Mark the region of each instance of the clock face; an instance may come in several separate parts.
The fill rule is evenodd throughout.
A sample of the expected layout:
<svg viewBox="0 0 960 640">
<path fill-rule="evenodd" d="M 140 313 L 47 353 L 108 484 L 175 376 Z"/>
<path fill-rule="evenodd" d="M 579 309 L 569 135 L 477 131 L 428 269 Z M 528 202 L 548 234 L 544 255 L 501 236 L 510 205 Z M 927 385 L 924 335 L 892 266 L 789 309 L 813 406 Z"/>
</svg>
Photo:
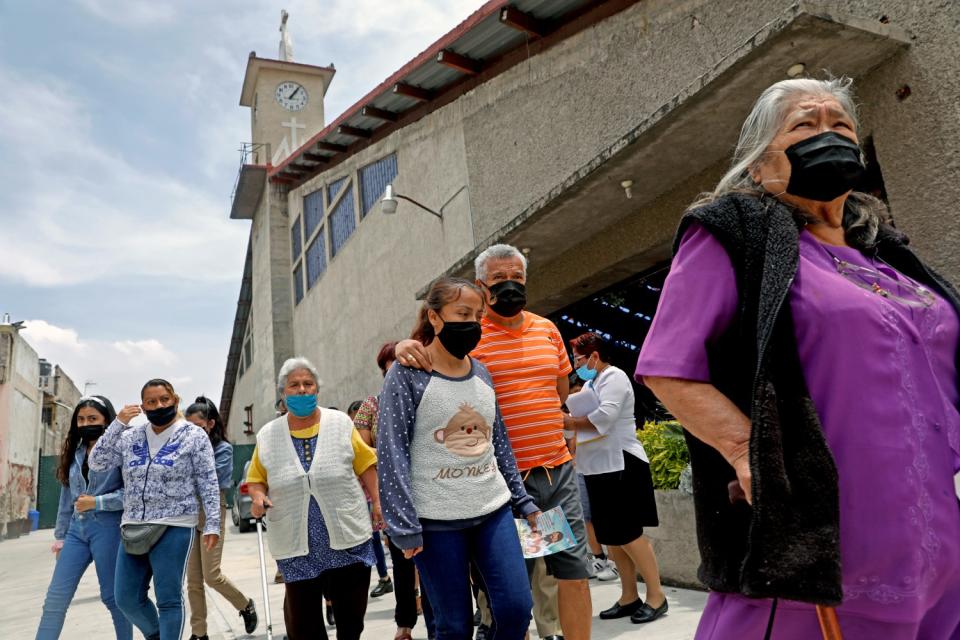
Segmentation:
<svg viewBox="0 0 960 640">
<path fill-rule="evenodd" d="M 306 89 L 298 83 L 291 81 L 284 81 L 277 86 L 275 93 L 275 99 L 281 106 L 290 111 L 300 111 L 305 107 L 308 101 L 308 95 Z"/>
</svg>

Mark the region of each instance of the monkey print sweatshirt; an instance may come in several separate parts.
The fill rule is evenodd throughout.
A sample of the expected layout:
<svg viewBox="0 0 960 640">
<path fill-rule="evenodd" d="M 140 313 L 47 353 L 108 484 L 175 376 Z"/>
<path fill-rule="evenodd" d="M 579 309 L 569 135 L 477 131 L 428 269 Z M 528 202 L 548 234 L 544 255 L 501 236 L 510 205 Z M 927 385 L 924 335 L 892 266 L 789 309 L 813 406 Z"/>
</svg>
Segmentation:
<svg viewBox="0 0 960 640">
<path fill-rule="evenodd" d="M 476 525 L 509 502 L 516 513 L 523 517 L 539 510 L 525 491 L 497 403 L 490 374 L 480 362 L 471 359 L 471 372 L 463 378 L 451 378 L 436 372 L 430 373 L 394 364 L 386 376 L 379 400 L 377 449 L 379 482 L 382 507 L 389 537 L 401 550 L 422 546 L 422 531 L 462 529 Z"/>
</svg>

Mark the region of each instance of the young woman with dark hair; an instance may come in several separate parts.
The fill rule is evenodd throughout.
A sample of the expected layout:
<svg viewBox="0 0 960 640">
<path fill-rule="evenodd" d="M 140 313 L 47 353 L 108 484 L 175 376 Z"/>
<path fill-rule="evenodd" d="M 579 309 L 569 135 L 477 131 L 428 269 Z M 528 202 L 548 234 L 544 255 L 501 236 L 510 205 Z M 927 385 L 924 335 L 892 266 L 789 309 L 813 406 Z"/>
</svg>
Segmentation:
<svg viewBox="0 0 960 640">
<path fill-rule="evenodd" d="M 220 567 L 226 527 L 226 505 L 225 494 L 232 486 L 233 462 L 233 448 L 226 436 L 226 427 L 215 404 L 206 397 L 200 396 L 185 412 L 186 419 L 201 428 L 208 434 L 213 450 L 217 477 L 220 490 L 220 523 L 219 540 L 213 548 L 208 550 L 194 543 L 189 555 L 187 572 L 188 586 L 187 590 L 191 614 L 190 623 L 192 634 L 189 640 L 207 640 L 206 603 L 204 588 L 205 583 L 222 595 L 238 612 L 243 619 L 246 633 L 251 634 L 257 629 L 258 618 L 253 600 L 240 592 L 222 572 Z M 200 516 L 197 529 L 202 532 L 204 521 Z"/>
<path fill-rule="evenodd" d="M 126 405 L 90 452 L 90 469 L 106 471 L 120 468 L 124 483 L 124 512 L 120 530 L 122 544 L 118 552 L 115 586 L 115 600 L 128 619 L 150 640 L 180 640 L 184 625 L 184 608 L 182 588 L 188 554 L 194 541 L 200 503 L 204 509 L 203 545 L 208 552 L 217 545 L 220 528 L 219 491 L 211 441 L 204 430 L 181 417 L 178 408 L 180 399 L 169 381 L 152 378 L 141 389 L 141 404 Z M 143 412 L 149 423 L 130 427 L 131 420 Z M 148 598 L 148 590 L 152 580 L 157 605 Z"/>
<path fill-rule="evenodd" d="M 90 469 L 87 460 L 89 451 L 116 415 L 112 403 L 103 396 L 82 397 L 73 411 L 70 427 L 62 447 L 57 476 L 62 485 L 52 550 L 58 557 L 47 593 L 36 638 L 40 640 L 54 640 L 60 636 L 67 610 L 82 576 L 91 562 L 95 564 L 100 587 L 101 599 L 111 614 L 118 640 L 132 639 L 132 626 L 116 604 L 114 593 L 114 579 L 118 547 L 120 542 L 120 523 L 123 506 L 123 485 L 119 469 L 100 471 Z"/>
<path fill-rule="evenodd" d="M 385 555 L 383 561 L 383 571 L 377 584 L 370 594 L 375 599 L 393 591 L 396 602 L 394 616 L 397 627 L 394 640 L 410 640 L 419 615 L 422 613 L 429 638 L 434 638 L 435 632 L 433 613 L 424 589 L 418 591 L 416 566 L 412 560 L 404 557 L 403 552 L 391 542 L 387 536 L 383 536 L 386 540 L 392 563 L 393 580 L 386 573 Z M 376 395 L 371 395 L 363 402 L 354 417 L 354 424 L 367 444 L 375 448 L 378 429 L 379 400 Z M 396 341 L 390 341 L 381 345 L 376 357 L 376 362 L 382 376 L 386 375 L 396 359 L 395 353 Z M 382 549 L 380 532 L 376 531 L 374 535 L 375 552 L 378 545 Z M 378 573 L 380 570 L 381 553 L 378 553 Z"/>
<path fill-rule="evenodd" d="M 432 373 L 395 364 L 387 373 L 379 404 L 378 468 L 384 516 L 391 541 L 415 562 L 436 616 L 436 640 L 459 640 L 472 637 L 473 619 L 470 578 L 472 564 L 480 577 L 494 613 L 493 637 L 503 640 L 521 640 L 525 635 L 531 619 L 532 599 L 513 515 L 514 510 L 535 525 L 539 510 L 526 492 L 509 443 L 487 368 L 468 356 L 480 340 L 484 296 L 478 287 L 465 279 L 442 277 L 431 285 L 412 336 L 423 344 L 433 363 Z"/>
</svg>

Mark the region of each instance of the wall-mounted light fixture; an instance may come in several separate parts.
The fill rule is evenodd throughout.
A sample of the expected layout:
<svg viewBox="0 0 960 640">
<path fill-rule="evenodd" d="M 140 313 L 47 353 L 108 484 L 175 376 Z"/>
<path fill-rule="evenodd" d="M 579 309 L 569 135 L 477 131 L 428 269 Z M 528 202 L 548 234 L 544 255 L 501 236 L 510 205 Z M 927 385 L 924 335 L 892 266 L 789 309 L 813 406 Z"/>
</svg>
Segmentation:
<svg viewBox="0 0 960 640">
<path fill-rule="evenodd" d="M 394 192 L 392 184 L 388 184 L 384 190 L 384 194 L 381 200 L 381 208 L 384 214 L 390 215 L 396 213 L 398 206 L 398 199 L 402 199 L 407 201 L 428 212 L 442 220 L 443 214 L 430 208 L 407 196 Z"/>
<path fill-rule="evenodd" d="M 624 180 L 619 184 L 624 190 L 625 195 L 627 199 L 632 199 L 632 190 L 633 180 Z"/>
<path fill-rule="evenodd" d="M 795 63 L 788 68 L 786 73 L 788 77 L 792 78 L 796 78 L 802 75 L 805 71 L 805 63 Z"/>
</svg>

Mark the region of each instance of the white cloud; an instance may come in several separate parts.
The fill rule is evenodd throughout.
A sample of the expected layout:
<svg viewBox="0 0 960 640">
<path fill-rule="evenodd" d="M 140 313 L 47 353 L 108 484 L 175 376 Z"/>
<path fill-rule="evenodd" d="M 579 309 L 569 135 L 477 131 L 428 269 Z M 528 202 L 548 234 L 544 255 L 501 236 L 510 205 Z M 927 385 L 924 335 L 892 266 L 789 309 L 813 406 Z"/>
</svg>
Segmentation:
<svg viewBox="0 0 960 640">
<path fill-rule="evenodd" d="M 77 0 L 77 4 L 93 15 L 114 25 L 129 28 L 149 27 L 172 22 L 176 16 L 175 8 L 169 3 L 153 0 Z"/>
<path fill-rule="evenodd" d="M 150 378 L 162 377 L 171 381 L 187 402 L 197 395 L 192 388 L 197 388 L 216 398 L 220 389 L 219 376 L 215 370 L 199 378 L 187 368 L 196 366 L 191 357 L 180 357 L 169 346 L 154 338 L 115 340 L 111 341 L 84 338 L 71 328 L 58 326 L 41 319 L 27 320 L 21 334 L 37 352 L 39 356 L 61 366 L 83 393 L 85 382 L 95 382 L 87 391 L 105 395 L 117 404 L 133 403 L 138 396 L 141 384 Z"/>
<path fill-rule="evenodd" d="M 15 187 L 2 195 L 4 233 L 0 237 L 0 277 L 41 287 L 90 282 L 109 275 L 170 277 L 209 282 L 236 282 L 238 274 L 224 265 L 240 267 L 247 228 L 228 219 L 228 196 L 218 198 L 155 170 L 139 167 L 137 158 L 128 159 L 111 146 L 115 141 L 97 139 L 90 123 L 91 106 L 56 79 L 27 76 L 0 65 L 0 94 L 9 98 L 0 102 L 0 149 L 17 177 Z"/>
<path fill-rule="evenodd" d="M 141 362 L 151 362 L 169 366 L 173 364 L 177 361 L 177 357 L 156 339 L 148 339 L 136 341 L 130 340 L 112 342 L 111 346 L 118 351 L 129 358 Z M 182 379 L 188 380 L 191 378 L 187 377 Z"/>
</svg>

